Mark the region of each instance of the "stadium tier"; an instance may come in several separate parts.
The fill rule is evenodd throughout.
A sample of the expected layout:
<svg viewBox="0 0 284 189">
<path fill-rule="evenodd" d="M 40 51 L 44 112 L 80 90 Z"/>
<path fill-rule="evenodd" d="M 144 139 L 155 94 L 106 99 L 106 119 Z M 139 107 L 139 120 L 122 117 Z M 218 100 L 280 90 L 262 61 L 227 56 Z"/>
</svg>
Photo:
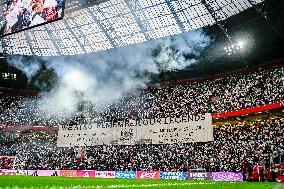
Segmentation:
<svg viewBox="0 0 284 189">
<path fill-rule="evenodd" d="M 263 68 L 248 72 L 238 72 L 218 77 L 214 79 L 195 81 L 179 84 L 157 87 L 151 87 L 147 90 L 143 90 L 138 94 L 129 94 L 114 103 L 105 103 L 108 105 L 94 107 L 90 102 L 82 101 L 80 107 L 82 110 L 75 115 L 76 118 L 68 124 L 83 123 L 90 123 L 102 121 L 119 120 L 129 119 L 134 120 L 146 118 L 163 117 L 177 117 L 189 113 L 212 113 L 214 118 L 221 118 L 227 116 L 238 116 L 236 115 L 258 112 L 283 107 L 283 79 L 284 69 L 283 65 L 279 63 L 276 67 Z M 14 125 L 52 125 L 54 126 L 71 121 L 67 118 L 61 119 L 62 115 L 47 115 L 38 107 L 37 103 L 38 97 L 31 96 L 27 98 L 24 96 L 7 96 L 3 93 L 1 99 L 1 109 L 3 110 L 0 116 L 0 124 L 9 126 Z M 93 113 L 82 116 L 83 111 L 89 111 Z M 48 107 L 49 103 L 44 105 Z"/>
<path fill-rule="evenodd" d="M 198 81 L 181 81 L 177 84 L 162 84 L 157 88 L 150 87 L 137 96 L 125 97 L 114 105 L 104 107 L 104 112 L 96 113 L 96 107 L 91 108 L 85 105 L 81 107 L 83 112 L 86 107 L 93 113 L 90 118 L 77 116 L 74 121 L 65 123 L 69 125 L 83 124 L 90 120 L 96 120 L 128 119 L 135 120 L 147 117 L 161 117 L 174 116 L 178 117 L 188 111 L 199 113 L 209 112 L 216 113 L 214 122 L 215 126 L 213 132 L 214 141 L 202 143 L 148 144 L 123 145 L 76 146 L 61 148 L 57 147 L 58 128 L 53 125 L 60 125 L 64 122 L 58 118 L 48 119 L 38 119 L 37 116 L 41 114 L 40 110 L 33 108 L 33 103 L 38 96 L 15 95 L 2 96 L 1 129 L 0 158 L 2 169 L 38 170 L 86 170 L 109 171 L 150 171 L 187 172 L 191 170 L 203 170 L 209 172 L 237 172 L 243 170 L 242 162 L 246 161 L 250 167 L 258 166 L 275 167 L 283 162 L 284 154 L 284 122 L 283 115 L 273 113 L 267 118 L 259 117 L 257 121 L 254 117 L 246 121 L 233 117 L 235 121 L 218 121 L 218 115 L 222 113 L 265 107 L 272 104 L 282 103 L 276 109 L 283 107 L 283 68 L 282 63 L 275 67 L 260 68 L 255 71 L 247 71 L 231 73 L 224 76 L 219 76 L 214 79 L 205 79 Z M 18 126 L 22 123 L 26 123 L 29 127 Z M 27 110 L 31 113 L 26 115 Z M 28 106 L 22 103 L 27 102 Z"/>
<path fill-rule="evenodd" d="M 206 143 L 173 144 L 167 145 L 133 145 L 129 146 L 113 145 L 60 148 L 56 147 L 57 133 L 50 131 L 28 131 L 19 133 L 15 130 L 6 131 L 0 129 L 1 135 L 0 165 L 2 169 L 30 170 L 31 175 L 36 170 L 95 170 L 105 175 L 105 171 L 149 171 L 178 172 L 189 172 L 193 171 L 204 172 L 242 172 L 244 160 L 251 176 L 254 172 L 254 179 L 259 179 L 259 174 L 256 170 L 252 171 L 254 166 L 269 167 L 274 167 L 282 162 L 284 157 L 284 143 L 283 138 L 284 118 L 277 118 L 259 121 L 238 122 L 233 124 L 227 124 L 214 128 L 214 141 Z"/>
</svg>

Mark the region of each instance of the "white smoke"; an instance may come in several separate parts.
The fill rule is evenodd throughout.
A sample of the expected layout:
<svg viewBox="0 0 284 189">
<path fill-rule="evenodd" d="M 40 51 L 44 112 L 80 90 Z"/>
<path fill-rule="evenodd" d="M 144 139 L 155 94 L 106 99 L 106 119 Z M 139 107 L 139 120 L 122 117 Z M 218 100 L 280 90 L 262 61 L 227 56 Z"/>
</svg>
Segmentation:
<svg viewBox="0 0 284 189">
<path fill-rule="evenodd" d="M 67 119 L 76 114 L 77 108 L 82 101 L 91 103 L 95 106 L 101 108 L 113 103 L 124 96 L 127 93 L 135 93 L 146 87 L 150 80 L 148 73 L 153 74 L 157 74 L 161 71 L 165 71 L 180 70 L 185 68 L 198 60 L 194 58 L 187 59 L 182 55 L 186 52 L 198 57 L 203 49 L 210 44 L 211 40 L 202 30 L 197 30 L 181 35 L 152 41 L 144 43 L 110 50 L 94 54 L 88 54 L 75 56 L 57 57 L 44 58 L 47 67 L 55 70 L 59 78 L 57 86 L 49 92 L 44 94 L 38 101 L 38 108 L 45 117 L 56 119 Z M 37 60 L 34 64 L 31 62 L 27 64 L 16 59 L 11 59 L 9 63 L 25 72 L 29 78 L 37 72 L 39 66 Z M 157 56 L 153 58 L 153 50 L 157 48 L 161 49 Z M 175 52 L 171 47 L 174 47 Z"/>
<path fill-rule="evenodd" d="M 160 40 L 161 48 L 159 55 L 157 56 L 157 60 L 159 63 L 160 67 L 162 71 L 169 71 L 180 70 L 184 69 L 192 64 L 197 62 L 197 59 L 193 57 L 198 57 L 204 48 L 210 44 L 211 40 L 211 38 L 205 34 L 203 30 L 199 29 L 200 30 L 195 30 L 185 34 L 178 35 L 174 37 L 170 37 L 165 39 Z M 191 58 L 186 58 L 185 55 L 191 55 Z"/>
<path fill-rule="evenodd" d="M 15 67 L 20 70 L 24 73 L 25 73 L 29 80 L 30 80 L 32 76 L 33 76 L 39 71 L 40 67 L 40 63 L 38 59 L 39 58 L 35 58 L 31 61 L 29 61 L 25 60 L 22 56 L 11 56 L 13 57 L 8 57 L 7 60 L 10 65 Z"/>
</svg>

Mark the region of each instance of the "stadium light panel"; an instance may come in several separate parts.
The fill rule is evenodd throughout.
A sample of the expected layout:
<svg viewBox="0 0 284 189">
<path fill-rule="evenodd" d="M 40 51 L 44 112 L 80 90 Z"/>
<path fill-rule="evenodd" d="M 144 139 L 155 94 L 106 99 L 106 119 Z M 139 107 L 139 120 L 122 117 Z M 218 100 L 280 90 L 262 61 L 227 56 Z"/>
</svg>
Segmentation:
<svg viewBox="0 0 284 189">
<path fill-rule="evenodd" d="M 217 23 L 212 17 L 200 0 L 159 0 L 155 1 L 143 0 L 110 0 L 97 4 L 93 4 L 87 7 L 82 5 L 79 0 L 70 0 L 66 2 L 65 16 L 64 19 L 59 21 L 11 35 L 3 38 L 4 49 L 6 54 L 14 54 L 46 56 L 72 55 L 77 54 L 92 53 L 143 42 L 158 38 L 169 36 L 186 32 L 199 28 Z M 224 20 L 251 7 L 251 4 L 246 0 L 211 0 L 209 1 L 220 21 Z M 258 1 L 260 4 L 263 0 Z"/>
</svg>

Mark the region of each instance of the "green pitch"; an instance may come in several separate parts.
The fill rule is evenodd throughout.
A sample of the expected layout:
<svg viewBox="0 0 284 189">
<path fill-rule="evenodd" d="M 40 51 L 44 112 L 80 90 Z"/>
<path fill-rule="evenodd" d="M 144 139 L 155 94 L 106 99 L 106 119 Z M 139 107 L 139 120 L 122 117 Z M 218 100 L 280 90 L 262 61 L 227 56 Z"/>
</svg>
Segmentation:
<svg viewBox="0 0 284 189">
<path fill-rule="evenodd" d="M 21 176 L 0 176 L 0 189 L 41 189 L 106 189 L 127 189 L 131 188 L 144 189 L 180 189 L 184 188 L 197 189 L 225 189 L 223 188 L 233 189 L 284 189 L 284 185 L 280 184 L 272 183 L 260 183 L 238 182 L 223 182 L 201 181 L 187 181 L 165 180 L 146 180 L 124 179 L 108 179 L 86 178 L 55 177 L 43 177 Z"/>
</svg>

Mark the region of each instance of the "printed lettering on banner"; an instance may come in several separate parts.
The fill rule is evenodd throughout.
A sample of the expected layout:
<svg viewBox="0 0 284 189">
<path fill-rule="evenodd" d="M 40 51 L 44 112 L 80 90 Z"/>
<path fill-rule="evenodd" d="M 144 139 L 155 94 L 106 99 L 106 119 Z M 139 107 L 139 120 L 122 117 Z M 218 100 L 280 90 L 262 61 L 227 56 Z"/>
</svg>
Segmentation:
<svg viewBox="0 0 284 189">
<path fill-rule="evenodd" d="M 174 180 L 185 180 L 186 176 L 185 173 L 181 172 L 160 172 L 160 177 L 161 179 Z"/>
<path fill-rule="evenodd" d="M 19 171 L 17 170 L 3 169 L 1 169 L 0 172 L 5 173 L 17 173 Z"/>
<path fill-rule="evenodd" d="M 60 175 L 59 170 L 37 170 L 37 171 L 34 176 L 59 176 Z"/>
<path fill-rule="evenodd" d="M 212 180 L 212 174 L 209 172 L 188 172 L 190 173 L 186 173 L 186 180 Z"/>
<path fill-rule="evenodd" d="M 18 175 L 18 173 L 19 175 L 18 170 L 13 170 L 5 169 L 1 169 L 0 171 L 0 175 Z"/>
<path fill-rule="evenodd" d="M 95 177 L 95 171 L 91 170 L 79 170 L 81 171 L 77 171 L 77 176 L 80 177 Z"/>
<path fill-rule="evenodd" d="M 29 170 L 18 170 L 19 174 L 22 175 L 28 175 Z"/>
<path fill-rule="evenodd" d="M 115 178 L 136 178 L 136 172 L 134 171 L 116 171 L 115 174 Z"/>
<path fill-rule="evenodd" d="M 95 171 L 95 177 L 98 178 L 115 178 L 115 172 L 113 171 Z"/>
<path fill-rule="evenodd" d="M 160 179 L 160 172 L 156 171 L 138 171 L 137 174 L 136 178 L 141 179 Z"/>
<path fill-rule="evenodd" d="M 90 146 L 110 144 L 121 145 L 150 144 L 169 144 L 180 143 L 203 142 L 213 141 L 213 130 L 211 113 L 202 114 L 182 115 L 179 117 L 174 117 L 156 118 L 136 120 L 137 121 L 127 120 L 115 122 L 98 122 L 91 124 L 67 126 L 63 125 L 59 126 L 57 145 L 59 147 L 82 146 Z"/>
<path fill-rule="evenodd" d="M 60 170 L 60 176 L 69 177 L 76 177 L 77 175 L 77 170 Z"/>
<path fill-rule="evenodd" d="M 214 181 L 243 181 L 243 177 L 242 173 L 234 172 L 213 172 L 212 175 Z"/>
</svg>

